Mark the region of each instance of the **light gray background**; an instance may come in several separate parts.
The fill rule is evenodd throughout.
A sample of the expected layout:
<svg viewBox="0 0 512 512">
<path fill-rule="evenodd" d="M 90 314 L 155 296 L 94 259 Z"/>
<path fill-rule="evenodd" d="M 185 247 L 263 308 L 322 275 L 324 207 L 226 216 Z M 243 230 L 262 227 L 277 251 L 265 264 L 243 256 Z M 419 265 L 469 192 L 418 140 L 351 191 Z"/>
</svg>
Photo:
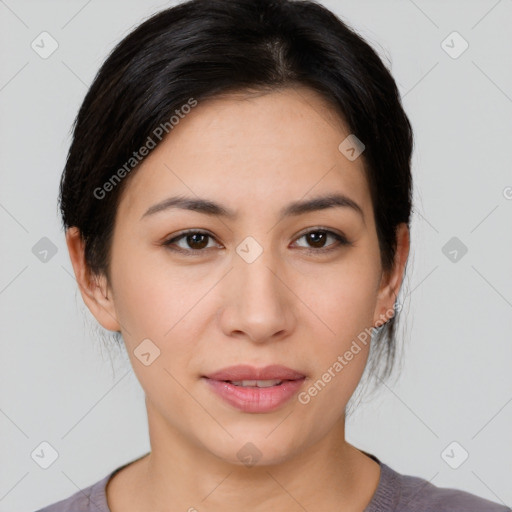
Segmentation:
<svg viewBox="0 0 512 512">
<path fill-rule="evenodd" d="M 415 131 L 413 244 L 404 292 L 407 308 L 404 368 L 396 385 L 383 386 L 376 398 L 360 407 L 347 423 L 347 438 L 353 444 L 374 454 L 399 472 L 424 477 L 439 486 L 463 489 L 495 501 L 512 505 L 512 346 L 510 333 L 512 329 L 512 174 L 511 170 L 512 114 L 512 1 L 336 0 L 323 2 L 363 35 L 389 65 L 398 84 Z M 115 468 L 149 450 L 143 395 L 125 354 L 104 348 L 79 294 L 70 263 L 56 206 L 58 185 L 69 143 L 69 130 L 89 84 L 111 48 L 144 18 L 170 4 L 160 1 L 56 1 L 0 0 L 1 65 L 0 70 L 0 165 L 1 169 L 0 218 L 2 236 L 0 277 L 1 337 L 2 348 L 0 412 L 1 448 L 0 511 L 30 511 L 63 498 L 96 481 Z M 44 60 L 30 46 L 42 31 L 48 31 L 60 47 Z M 45 440 L 60 454 L 48 469 L 42 469 L 30 455 Z M 440 455 L 455 440 L 470 454 L 458 469 L 452 469 Z M 450 57 L 440 44 L 455 30 L 470 44 L 459 58 Z M 453 263 L 441 250 L 453 236 L 465 244 L 469 251 Z M 31 250 L 42 237 L 50 238 L 58 252 L 44 263 Z M 460 48 L 460 41 L 447 39 L 452 52 Z"/>
</svg>

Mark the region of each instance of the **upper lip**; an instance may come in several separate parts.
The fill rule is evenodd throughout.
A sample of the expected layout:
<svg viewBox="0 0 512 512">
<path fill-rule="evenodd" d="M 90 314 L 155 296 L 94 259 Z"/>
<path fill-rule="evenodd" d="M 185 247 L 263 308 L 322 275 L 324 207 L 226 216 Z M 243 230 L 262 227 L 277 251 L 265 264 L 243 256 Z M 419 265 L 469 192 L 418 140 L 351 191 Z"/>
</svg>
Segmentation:
<svg viewBox="0 0 512 512">
<path fill-rule="evenodd" d="M 205 377 L 213 380 L 226 381 L 259 380 L 296 380 L 304 378 L 305 375 L 297 371 L 281 365 L 272 365 L 260 368 L 256 368 L 249 365 L 238 365 L 227 367 L 207 375 Z"/>
</svg>

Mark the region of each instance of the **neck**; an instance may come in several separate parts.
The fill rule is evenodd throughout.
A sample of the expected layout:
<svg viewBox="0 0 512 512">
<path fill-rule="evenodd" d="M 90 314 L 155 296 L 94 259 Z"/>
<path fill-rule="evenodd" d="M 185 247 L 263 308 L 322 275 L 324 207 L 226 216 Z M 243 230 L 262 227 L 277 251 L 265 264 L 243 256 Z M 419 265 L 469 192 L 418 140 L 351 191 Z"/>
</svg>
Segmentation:
<svg viewBox="0 0 512 512">
<path fill-rule="evenodd" d="M 251 466 L 229 462 L 218 457 L 172 428 L 148 405 L 148 417 L 152 452 L 142 460 L 137 484 L 142 491 L 139 495 L 141 505 L 156 512 L 172 510 L 205 510 L 229 512 L 242 509 L 254 512 L 273 510 L 287 511 L 310 510 L 362 510 L 369 502 L 377 486 L 381 470 L 377 463 L 345 441 L 344 417 L 327 435 L 283 460 L 262 465 L 257 463 Z"/>
</svg>

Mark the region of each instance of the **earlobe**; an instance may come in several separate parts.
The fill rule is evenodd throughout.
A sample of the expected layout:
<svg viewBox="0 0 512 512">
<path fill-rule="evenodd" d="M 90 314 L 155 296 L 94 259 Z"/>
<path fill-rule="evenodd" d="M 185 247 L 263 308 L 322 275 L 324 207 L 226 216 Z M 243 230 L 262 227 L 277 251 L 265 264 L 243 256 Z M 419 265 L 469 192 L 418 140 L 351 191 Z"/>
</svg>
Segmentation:
<svg viewBox="0 0 512 512">
<path fill-rule="evenodd" d="M 112 331 L 120 331 L 120 325 L 117 318 L 112 295 L 109 291 L 106 276 L 92 275 L 85 262 L 84 247 L 84 243 L 80 235 L 80 231 L 77 227 L 73 226 L 66 230 L 66 241 L 77 284 L 85 304 L 99 323 L 106 329 Z"/>
<path fill-rule="evenodd" d="M 401 286 L 405 272 L 405 268 L 409 253 L 410 245 L 410 239 L 408 226 L 402 222 L 397 228 L 397 246 L 395 256 L 394 265 L 390 272 L 383 275 L 378 293 L 377 306 L 375 310 L 374 326 L 379 326 L 391 319 L 394 314 L 394 310 L 395 302 Z"/>
</svg>

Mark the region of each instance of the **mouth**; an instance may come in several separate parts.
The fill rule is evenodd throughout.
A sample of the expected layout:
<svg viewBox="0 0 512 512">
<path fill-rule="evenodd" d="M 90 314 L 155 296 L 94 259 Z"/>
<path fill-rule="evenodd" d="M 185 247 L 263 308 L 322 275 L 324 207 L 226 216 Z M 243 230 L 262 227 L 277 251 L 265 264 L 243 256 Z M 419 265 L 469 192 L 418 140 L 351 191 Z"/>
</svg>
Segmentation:
<svg viewBox="0 0 512 512">
<path fill-rule="evenodd" d="M 226 403 L 233 407 L 244 412 L 255 413 L 266 413 L 271 412 L 279 408 L 289 401 L 299 390 L 307 378 L 304 374 L 286 367 L 274 365 L 259 369 L 245 365 L 240 365 L 227 368 L 202 377 L 212 391 Z"/>
</svg>

